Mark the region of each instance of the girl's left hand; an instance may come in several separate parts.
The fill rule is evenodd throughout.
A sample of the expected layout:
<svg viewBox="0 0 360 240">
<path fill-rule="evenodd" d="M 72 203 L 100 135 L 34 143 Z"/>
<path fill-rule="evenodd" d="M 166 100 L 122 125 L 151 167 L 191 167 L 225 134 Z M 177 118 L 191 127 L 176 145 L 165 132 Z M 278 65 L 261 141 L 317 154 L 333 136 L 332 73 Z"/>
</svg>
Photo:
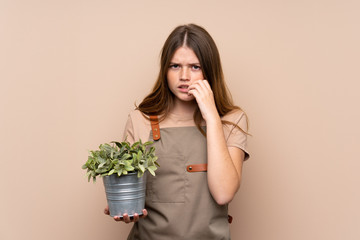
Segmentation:
<svg viewBox="0 0 360 240">
<path fill-rule="evenodd" d="M 188 94 L 194 96 L 201 112 L 202 116 L 205 121 L 207 121 L 210 119 L 216 119 L 216 117 L 219 117 L 216 107 L 212 90 L 211 89 L 210 85 L 207 80 L 197 80 L 192 84 L 190 85 L 188 89 L 189 89 Z"/>
</svg>

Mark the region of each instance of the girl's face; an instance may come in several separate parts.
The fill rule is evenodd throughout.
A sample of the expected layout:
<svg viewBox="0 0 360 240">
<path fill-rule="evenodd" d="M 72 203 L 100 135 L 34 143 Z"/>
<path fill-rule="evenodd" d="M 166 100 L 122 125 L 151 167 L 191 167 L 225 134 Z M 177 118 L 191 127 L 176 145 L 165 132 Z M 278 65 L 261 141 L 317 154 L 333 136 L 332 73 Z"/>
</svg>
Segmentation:
<svg viewBox="0 0 360 240">
<path fill-rule="evenodd" d="M 190 101 L 194 100 L 194 96 L 188 94 L 188 87 L 195 81 L 204 79 L 201 67 L 200 62 L 195 54 L 193 50 L 187 47 L 179 47 L 175 52 L 170 62 L 169 68 L 167 72 L 167 79 L 169 88 L 176 98 L 176 100 L 185 101 Z"/>
</svg>

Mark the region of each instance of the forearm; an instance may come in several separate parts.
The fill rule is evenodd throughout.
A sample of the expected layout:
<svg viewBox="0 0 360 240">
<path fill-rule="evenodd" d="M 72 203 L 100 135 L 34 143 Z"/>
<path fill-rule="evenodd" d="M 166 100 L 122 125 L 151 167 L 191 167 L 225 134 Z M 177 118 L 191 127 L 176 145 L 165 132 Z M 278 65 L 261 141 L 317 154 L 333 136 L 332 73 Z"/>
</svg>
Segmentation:
<svg viewBox="0 0 360 240">
<path fill-rule="evenodd" d="M 207 120 L 207 141 L 208 175 L 208 183 L 210 191 L 213 197 L 218 204 L 222 205 L 228 203 L 232 200 L 240 185 L 241 171 L 237 170 L 232 159 L 227 146 L 220 117 L 214 117 L 210 120 Z"/>
<path fill-rule="evenodd" d="M 242 160 L 245 154 L 239 149 L 231 149 L 227 147 L 220 117 L 218 113 L 210 85 L 207 80 L 198 80 L 189 86 L 189 94 L 195 97 L 203 118 L 206 122 L 207 132 L 208 183 L 209 188 L 212 195 L 216 202 L 221 205 L 228 203 L 232 200 L 240 185 L 240 183 Z"/>
</svg>

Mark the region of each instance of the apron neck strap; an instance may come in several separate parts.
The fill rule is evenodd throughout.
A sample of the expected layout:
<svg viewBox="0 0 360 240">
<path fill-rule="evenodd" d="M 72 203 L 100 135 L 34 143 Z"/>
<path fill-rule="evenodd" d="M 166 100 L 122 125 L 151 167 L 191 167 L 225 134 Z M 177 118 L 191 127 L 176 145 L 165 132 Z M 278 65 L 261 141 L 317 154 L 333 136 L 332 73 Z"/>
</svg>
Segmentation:
<svg viewBox="0 0 360 240">
<path fill-rule="evenodd" d="M 152 129 L 153 140 L 155 140 L 156 141 L 160 139 L 160 132 L 158 116 L 150 116 L 151 127 Z"/>
</svg>

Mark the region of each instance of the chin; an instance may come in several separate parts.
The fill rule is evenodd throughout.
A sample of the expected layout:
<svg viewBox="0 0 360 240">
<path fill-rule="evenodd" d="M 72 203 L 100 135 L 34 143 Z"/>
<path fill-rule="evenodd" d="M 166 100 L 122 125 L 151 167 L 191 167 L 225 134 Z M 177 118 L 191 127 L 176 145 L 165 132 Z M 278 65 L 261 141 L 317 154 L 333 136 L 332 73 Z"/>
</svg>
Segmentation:
<svg viewBox="0 0 360 240">
<path fill-rule="evenodd" d="M 195 97 L 193 96 L 188 96 L 190 97 L 185 97 L 177 98 L 180 100 L 186 102 L 190 102 L 195 101 Z"/>
<path fill-rule="evenodd" d="M 179 101 L 186 105 L 197 105 L 196 100 L 194 99 L 190 100 L 181 100 Z"/>
<path fill-rule="evenodd" d="M 186 94 L 182 93 L 183 94 L 174 94 L 173 97 L 175 98 L 173 98 L 176 102 L 178 99 L 178 101 L 186 103 L 193 102 L 195 102 L 195 97 L 191 95 L 192 96 L 190 96 Z"/>
</svg>

